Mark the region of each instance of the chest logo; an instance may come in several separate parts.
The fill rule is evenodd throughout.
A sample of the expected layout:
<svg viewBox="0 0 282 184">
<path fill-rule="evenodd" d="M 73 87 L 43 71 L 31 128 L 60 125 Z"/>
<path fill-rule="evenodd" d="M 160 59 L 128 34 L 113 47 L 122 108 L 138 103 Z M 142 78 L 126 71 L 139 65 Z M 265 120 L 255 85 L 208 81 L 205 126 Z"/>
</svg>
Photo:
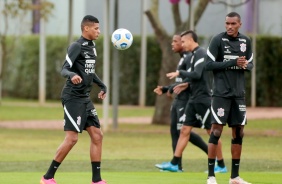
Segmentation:
<svg viewBox="0 0 282 184">
<path fill-rule="evenodd" d="M 247 44 L 244 43 L 240 44 L 240 50 L 243 52 L 247 51 L 246 50 L 246 45 Z"/>
</svg>

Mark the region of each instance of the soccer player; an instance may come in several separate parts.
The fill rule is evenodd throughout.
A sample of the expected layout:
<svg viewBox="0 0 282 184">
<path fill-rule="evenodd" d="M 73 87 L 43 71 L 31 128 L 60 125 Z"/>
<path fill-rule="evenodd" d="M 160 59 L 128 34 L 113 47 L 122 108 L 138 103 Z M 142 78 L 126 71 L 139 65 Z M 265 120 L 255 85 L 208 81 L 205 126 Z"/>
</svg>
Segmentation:
<svg viewBox="0 0 282 184">
<path fill-rule="evenodd" d="M 169 171 L 176 172 L 178 167 L 178 163 L 184 150 L 188 143 L 189 138 L 193 127 L 202 128 L 206 129 L 207 133 L 210 133 L 211 124 L 210 119 L 210 107 L 211 89 L 209 83 L 210 79 L 208 75 L 208 72 L 204 70 L 205 64 L 206 50 L 200 47 L 197 41 L 197 34 L 193 31 L 189 30 L 181 34 L 181 40 L 183 48 L 187 51 L 192 52 L 192 56 L 190 60 L 190 67 L 187 71 L 185 70 L 177 70 L 176 72 L 168 73 L 167 76 L 171 79 L 175 77 L 180 76 L 185 77 L 184 86 L 189 87 L 190 95 L 187 105 L 185 109 L 185 112 L 181 118 L 183 125 L 181 129 L 180 137 L 179 137 L 173 159 L 169 162 L 167 162 L 163 169 Z M 219 147 L 217 156 L 221 161 L 223 165 L 222 167 L 226 169 L 223 160 L 222 154 L 221 147 Z M 174 91 L 179 92 L 179 88 L 183 88 L 183 83 L 174 87 Z"/>
<path fill-rule="evenodd" d="M 95 72 L 96 57 L 97 55 L 94 42 L 92 41 L 97 39 L 100 33 L 98 18 L 87 14 L 82 20 L 81 24 L 82 36 L 75 42 L 70 45 L 67 50 L 66 58 L 61 71 L 62 76 L 67 78 L 66 83 L 62 91 L 61 96 L 64 113 L 64 124 L 65 138 L 61 145 L 58 148 L 54 158 L 47 172 L 41 179 L 40 184 L 56 184 L 54 177 L 55 173 L 62 162 L 78 140 L 78 133 L 82 133 L 83 129 L 87 131 L 90 137 L 90 156 L 92 168 L 92 184 L 106 184 L 106 182 L 101 179 L 100 169 L 101 165 L 101 161 L 102 143 L 103 135 L 100 128 L 100 124 L 96 110 L 89 96 L 93 83 L 95 83 L 99 86 L 101 90 L 98 95 L 98 98 L 103 99 L 105 98 L 107 89 L 103 82 L 98 77 Z"/>
<path fill-rule="evenodd" d="M 184 114 L 184 110 L 189 98 L 189 93 L 188 88 L 177 95 L 174 99 L 172 103 L 171 110 L 170 109 L 171 117 L 170 131 L 172 142 L 172 149 L 174 154 L 176 147 L 178 139 L 180 134 L 180 130 L 182 126 L 182 122 L 180 121 L 180 117 Z M 186 70 L 187 64 L 188 66 L 187 60 L 189 62 L 192 54 L 183 50 L 181 41 L 181 37 L 179 34 L 175 34 L 172 39 L 172 44 L 171 42 L 172 49 L 175 53 L 179 53 L 181 58 L 180 59 L 177 69 L 180 70 Z M 170 97 L 172 92 L 173 94 L 173 87 L 177 84 L 181 83 L 183 79 L 182 77 L 176 77 L 175 82 L 177 82 L 169 86 L 158 86 L 154 90 L 155 93 L 159 95 L 165 94 L 166 93 Z M 207 154 L 208 154 L 207 144 L 204 141 L 199 135 L 192 131 L 190 137 L 189 141 L 193 144 L 198 147 L 202 150 Z M 181 172 L 182 170 L 182 160 L 180 157 L 178 165 L 179 169 L 178 171 Z M 163 163 L 162 164 L 158 164 L 154 165 L 161 170 L 162 168 Z"/>
<path fill-rule="evenodd" d="M 212 101 L 211 112 L 212 110 L 212 131 L 210 135 L 208 146 L 208 177 L 207 184 L 216 184 L 216 181 L 213 167 L 214 167 L 215 158 L 218 145 L 218 141 L 222 133 L 223 128 L 227 123 L 232 129 L 232 133 L 231 148 L 232 160 L 231 177 L 229 181 L 230 184 L 250 184 L 239 177 L 239 169 L 244 131 L 244 127 L 247 123 L 246 116 L 245 89 L 245 84 L 244 71 L 250 71 L 253 67 L 253 62 L 252 64 L 253 56 L 251 46 L 251 42 L 249 38 L 238 31 L 241 26 L 241 19 L 239 14 L 235 12 L 230 12 L 225 18 L 225 25 L 226 31 L 214 36 L 209 45 L 207 52 L 207 62 L 206 69 L 213 71 L 214 79 Z"/>
</svg>

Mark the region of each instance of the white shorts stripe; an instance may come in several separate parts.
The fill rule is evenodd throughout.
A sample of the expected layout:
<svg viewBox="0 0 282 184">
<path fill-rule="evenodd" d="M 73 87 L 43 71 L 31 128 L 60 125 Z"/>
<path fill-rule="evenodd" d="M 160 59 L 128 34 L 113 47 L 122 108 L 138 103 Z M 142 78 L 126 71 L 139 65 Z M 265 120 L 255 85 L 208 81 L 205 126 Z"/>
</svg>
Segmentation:
<svg viewBox="0 0 282 184">
<path fill-rule="evenodd" d="M 213 109 L 213 107 L 211 107 L 211 109 L 213 116 L 217 122 L 219 124 L 223 124 L 217 116 Z"/>
<path fill-rule="evenodd" d="M 210 109 L 207 109 L 207 110 L 203 118 L 202 123 L 202 127 L 200 128 L 204 128 L 205 123 L 210 113 Z"/>
<path fill-rule="evenodd" d="M 80 131 L 80 130 L 76 123 L 69 113 L 66 107 L 64 105 L 64 110 L 68 118 L 73 125 L 76 129 L 79 133 Z"/>
</svg>

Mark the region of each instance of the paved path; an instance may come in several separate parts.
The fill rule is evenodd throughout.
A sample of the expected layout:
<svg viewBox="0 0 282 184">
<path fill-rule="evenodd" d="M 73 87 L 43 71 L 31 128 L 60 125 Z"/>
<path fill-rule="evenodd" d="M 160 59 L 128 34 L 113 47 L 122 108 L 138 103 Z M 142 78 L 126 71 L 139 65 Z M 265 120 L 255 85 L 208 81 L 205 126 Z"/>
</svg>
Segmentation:
<svg viewBox="0 0 282 184">
<path fill-rule="evenodd" d="M 63 125 L 63 121 L 61 120 L 34 120 L 30 121 L 1 121 L 0 124 L 0 128 L 9 128 L 28 129 L 62 129 Z M 282 120 L 282 108 L 265 108 L 261 107 L 259 108 L 247 108 L 247 115 L 248 119 L 274 119 L 281 118 Z M 129 118 L 119 118 L 118 122 L 121 123 L 129 123 L 142 124 L 142 123 L 146 124 L 150 124 L 151 122 L 151 117 L 131 117 Z M 111 124 L 111 119 L 109 123 Z M 103 120 L 100 121 L 103 122 Z"/>
</svg>

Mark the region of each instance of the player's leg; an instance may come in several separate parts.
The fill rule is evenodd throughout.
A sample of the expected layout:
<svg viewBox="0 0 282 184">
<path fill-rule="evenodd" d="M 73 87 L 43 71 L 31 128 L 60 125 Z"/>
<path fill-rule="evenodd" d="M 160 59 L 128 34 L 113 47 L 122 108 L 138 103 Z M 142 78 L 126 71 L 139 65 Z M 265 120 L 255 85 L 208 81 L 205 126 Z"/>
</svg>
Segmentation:
<svg viewBox="0 0 282 184">
<path fill-rule="evenodd" d="M 100 127 L 100 123 L 97 114 L 96 110 L 91 102 L 88 105 L 88 109 L 92 109 L 87 111 L 87 119 L 86 130 L 88 133 L 90 137 L 90 156 L 92 168 L 92 184 L 102 184 L 106 183 L 101 177 L 101 164 L 102 150 L 102 146 L 103 134 Z"/>
<path fill-rule="evenodd" d="M 232 183 L 236 183 L 238 179 L 239 180 L 242 180 L 239 176 L 240 160 L 241 156 L 243 139 L 244 135 L 244 127 L 247 123 L 246 114 L 246 110 L 245 99 L 243 98 L 237 98 L 239 99 L 234 99 L 232 102 L 232 107 L 229 126 L 233 127 L 232 128 L 231 152 L 232 156 L 232 166 L 230 182 Z"/>
<path fill-rule="evenodd" d="M 178 140 L 180 135 L 180 131 L 183 123 L 179 122 L 179 118 L 183 115 L 186 103 L 188 102 L 186 101 L 175 99 L 172 104 L 170 114 L 171 119 L 170 130 L 171 138 L 172 142 L 172 146 L 173 154 L 174 154 Z M 182 165 L 182 158 L 181 156 L 178 162 L 178 167 L 179 171 L 181 171 L 183 170 Z"/>
<path fill-rule="evenodd" d="M 78 132 L 82 132 L 82 128 L 85 124 L 85 119 L 86 105 L 83 103 L 71 101 L 68 101 L 70 102 L 64 104 L 64 119 L 65 123 L 64 127 L 65 133 L 65 138 L 64 140 L 58 148 L 56 152 L 55 156 L 48 170 L 45 175 L 41 178 L 40 184 L 54 184 L 56 183 L 54 179 L 55 174 L 58 168 L 65 158 L 70 151 L 77 142 L 78 140 Z"/>
<path fill-rule="evenodd" d="M 210 132 L 210 136 L 208 146 L 208 177 L 215 177 L 215 162 L 217 155 L 218 144 L 220 144 L 219 147 L 221 147 L 221 142 L 219 141 L 221 134 L 223 130 L 223 126 L 226 124 L 228 116 L 229 116 L 229 112 L 231 101 L 228 99 L 226 99 L 218 97 L 213 97 L 211 105 L 211 123 L 212 123 Z"/>
<path fill-rule="evenodd" d="M 198 147 L 207 154 L 208 154 L 208 147 L 206 143 L 202 138 L 202 137 L 198 135 L 198 134 L 193 131 L 190 132 L 190 137 L 189 142 L 190 142 L 194 145 Z"/>
<path fill-rule="evenodd" d="M 91 127 L 87 127 L 86 129 L 90 137 L 90 156 L 92 168 L 92 182 L 98 182 L 102 180 L 101 177 L 101 171 L 100 173 L 101 163 L 102 145 L 103 134 L 102 133 L 101 129 L 93 126 L 89 126 Z"/>
</svg>

